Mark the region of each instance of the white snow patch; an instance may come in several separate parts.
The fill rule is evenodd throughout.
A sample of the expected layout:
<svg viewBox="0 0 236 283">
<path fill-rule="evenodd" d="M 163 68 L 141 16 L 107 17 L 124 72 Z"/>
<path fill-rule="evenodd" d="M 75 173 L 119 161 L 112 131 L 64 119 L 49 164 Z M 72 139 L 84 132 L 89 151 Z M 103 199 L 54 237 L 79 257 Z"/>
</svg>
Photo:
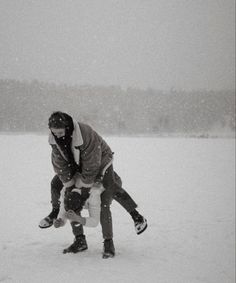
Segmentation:
<svg viewBox="0 0 236 283">
<path fill-rule="evenodd" d="M 85 229 L 89 247 L 88 251 L 77 254 L 62 254 L 63 249 L 73 242 L 73 236 L 69 225 L 60 229 L 51 228 L 43 230 L 38 228 L 38 221 L 50 212 L 50 181 L 53 175 L 50 159 L 50 148 L 45 135 L 0 135 L 0 178 L 1 182 L 0 197 L 0 282 L 34 283 L 41 282 L 59 283 L 63 282 L 110 283 L 114 282 L 183 283 L 205 282 L 210 283 L 234 282 L 235 276 L 234 266 L 235 232 L 235 139 L 229 139 L 119 138 L 106 138 L 115 153 L 114 167 L 123 180 L 124 187 L 139 205 L 139 211 L 144 214 L 148 221 L 148 228 L 143 234 L 136 236 L 132 220 L 125 210 L 114 201 L 112 207 L 116 256 L 112 259 L 105 260 L 101 258 L 102 242 L 101 227 Z"/>
</svg>

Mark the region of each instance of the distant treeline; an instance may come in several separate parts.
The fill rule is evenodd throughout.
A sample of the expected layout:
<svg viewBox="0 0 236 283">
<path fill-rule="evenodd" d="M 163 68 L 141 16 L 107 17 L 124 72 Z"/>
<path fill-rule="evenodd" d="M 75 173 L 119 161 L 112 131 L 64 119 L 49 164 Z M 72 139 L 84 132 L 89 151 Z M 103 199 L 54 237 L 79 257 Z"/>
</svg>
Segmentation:
<svg viewBox="0 0 236 283">
<path fill-rule="evenodd" d="M 147 135 L 154 134 L 161 135 L 172 134 L 176 135 L 180 134 L 204 136 L 215 134 L 218 132 L 235 132 L 235 90 L 215 91 L 190 91 L 192 92 L 172 90 L 168 92 L 152 89 L 143 90 L 131 88 L 124 90 L 117 86 L 103 87 L 105 86 L 74 86 L 50 84 L 37 81 L 27 82 L 23 82 L 12 80 L 0 80 L 0 132 L 14 131 L 23 132 L 47 132 L 47 120 L 51 112 L 56 110 L 60 110 L 68 112 L 76 119 L 82 122 L 89 124 L 102 134 L 113 135 Z"/>
</svg>

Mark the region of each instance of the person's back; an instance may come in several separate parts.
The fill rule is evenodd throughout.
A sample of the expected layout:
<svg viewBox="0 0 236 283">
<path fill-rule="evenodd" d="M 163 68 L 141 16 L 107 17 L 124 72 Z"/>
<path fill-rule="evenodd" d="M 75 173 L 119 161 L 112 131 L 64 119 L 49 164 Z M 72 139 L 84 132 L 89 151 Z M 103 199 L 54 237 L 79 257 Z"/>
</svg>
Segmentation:
<svg viewBox="0 0 236 283">
<path fill-rule="evenodd" d="M 78 122 L 79 128 L 80 128 L 83 141 L 83 144 L 79 147 L 80 151 L 80 159 L 81 157 L 80 163 L 82 167 L 82 181 L 84 177 L 88 177 L 85 179 L 93 181 L 97 178 L 93 175 L 93 170 L 97 175 L 101 174 L 102 169 L 113 159 L 113 154 L 111 149 L 104 139 L 96 132 L 93 128 L 86 124 Z M 86 172 L 86 168 L 90 168 L 90 172 Z M 85 183 L 88 182 L 84 179 Z"/>
</svg>

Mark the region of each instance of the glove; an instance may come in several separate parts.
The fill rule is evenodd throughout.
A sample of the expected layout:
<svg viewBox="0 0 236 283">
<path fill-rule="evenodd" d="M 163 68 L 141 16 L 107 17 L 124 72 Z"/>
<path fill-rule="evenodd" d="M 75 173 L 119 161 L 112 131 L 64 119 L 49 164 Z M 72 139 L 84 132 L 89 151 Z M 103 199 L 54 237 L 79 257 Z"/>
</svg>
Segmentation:
<svg viewBox="0 0 236 283">
<path fill-rule="evenodd" d="M 57 228 L 61 227 L 65 225 L 65 221 L 64 223 L 63 219 L 59 218 L 57 219 L 55 219 L 53 225 L 54 223 L 54 227 Z"/>
<path fill-rule="evenodd" d="M 97 188 L 101 188 L 103 184 L 103 180 L 104 176 L 102 174 L 98 174 L 100 175 L 97 175 L 93 185 L 93 187 Z"/>
<path fill-rule="evenodd" d="M 66 217 L 71 221 L 76 222 L 80 224 L 85 225 L 85 219 L 79 215 L 78 215 L 72 210 L 68 210 L 65 214 Z"/>
</svg>

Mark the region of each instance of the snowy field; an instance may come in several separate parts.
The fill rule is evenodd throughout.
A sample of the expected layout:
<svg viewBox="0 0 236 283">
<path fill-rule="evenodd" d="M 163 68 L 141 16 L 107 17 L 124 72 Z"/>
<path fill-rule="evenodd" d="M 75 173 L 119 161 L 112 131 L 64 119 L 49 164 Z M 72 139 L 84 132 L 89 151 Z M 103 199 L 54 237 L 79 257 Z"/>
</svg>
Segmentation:
<svg viewBox="0 0 236 283">
<path fill-rule="evenodd" d="M 0 197 L 0 282 L 35 283 L 59 283 L 63 282 L 98 283 L 144 283 L 193 283 L 197 282 L 214 283 L 233 283 L 235 278 L 235 251 L 235 143 L 235 139 L 127 138 L 106 138 L 115 153 L 114 167 L 123 179 L 124 186 L 139 205 L 139 211 L 147 217 L 149 228 L 140 236 L 136 236 L 131 218 L 117 203 L 113 202 L 112 207 L 114 227 L 114 241 L 116 249 L 116 258 L 103 260 L 101 254 L 103 245 L 100 225 L 96 228 L 86 228 L 86 232 L 89 249 L 85 252 L 77 254 L 62 254 L 63 249 L 72 243 L 73 237 L 70 226 L 59 229 L 51 228 L 42 230 L 38 228 L 38 221 L 50 212 L 50 191 L 49 186 L 53 173 L 50 161 L 50 149 L 45 135 L 0 135 L 0 178 L 1 182 Z"/>
</svg>

